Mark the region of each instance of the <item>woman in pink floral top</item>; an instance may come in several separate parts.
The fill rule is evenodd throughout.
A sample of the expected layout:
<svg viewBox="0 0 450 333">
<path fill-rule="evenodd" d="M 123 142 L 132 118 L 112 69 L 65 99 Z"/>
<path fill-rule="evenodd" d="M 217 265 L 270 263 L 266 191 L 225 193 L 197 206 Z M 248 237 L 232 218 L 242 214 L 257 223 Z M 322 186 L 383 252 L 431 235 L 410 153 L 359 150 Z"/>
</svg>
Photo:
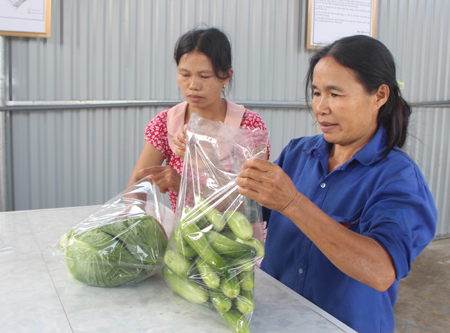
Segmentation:
<svg viewBox="0 0 450 333">
<path fill-rule="evenodd" d="M 172 108 L 160 112 L 148 125 L 145 132 L 145 142 L 144 147 L 133 171 L 127 186 L 130 186 L 142 178 L 148 176 L 155 181 L 162 193 L 168 193 L 173 211 L 175 211 L 183 165 L 182 157 L 184 153 L 183 141 L 177 140 L 178 134 L 183 133 L 192 113 L 196 113 L 200 116 L 209 120 L 222 122 L 227 125 L 252 129 L 257 128 L 266 129 L 264 122 L 259 115 L 221 97 L 223 91 L 232 78 L 233 70 L 231 66 L 231 46 L 225 34 L 216 28 L 208 28 L 206 29 L 194 29 L 181 36 L 176 45 L 174 55 L 178 67 L 177 76 L 178 84 L 186 100 Z M 269 144 L 268 157 L 270 151 Z"/>
</svg>

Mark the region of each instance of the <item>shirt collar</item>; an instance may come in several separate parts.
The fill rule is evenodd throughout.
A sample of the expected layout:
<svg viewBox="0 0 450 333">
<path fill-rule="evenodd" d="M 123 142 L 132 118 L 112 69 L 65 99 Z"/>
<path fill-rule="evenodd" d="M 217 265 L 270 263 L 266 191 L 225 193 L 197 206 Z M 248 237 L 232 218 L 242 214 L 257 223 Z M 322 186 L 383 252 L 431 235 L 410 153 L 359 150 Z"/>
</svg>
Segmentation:
<svg viewBox="0 0 450 333">
<path fill-rule="evenodd" d="M 376 133 L 372 139 L 359 151 L 354 155 L 352 159 L 358 160 L 361 164 L 365 165 L 369 165 L 377 162 L 383 158 L 382 154 L 386 147 L 386 132 L 380 121 L 378 124 L 378 129 Z"/>
<path fill-rule="evenodd" d="M 386 132 L 380 121 L 379 121 L 378 129 L 376 133 L 368 143 L 360 150 L 356 153 L 348 163 L 355 159 L 359 161 L 362 165 L 369 165 L 377 162 L 382 158 L 382 154 L 386 146 Z M 304 149 L 304 152 L 308 154 L 312 154 L 318 158 L 318 159 L 322 159 L 324 156 L 328 157 L 332 145 L 327 142 L 321 134 L 321 137 L 316 143 L 313 147 Z"/>
</svg>

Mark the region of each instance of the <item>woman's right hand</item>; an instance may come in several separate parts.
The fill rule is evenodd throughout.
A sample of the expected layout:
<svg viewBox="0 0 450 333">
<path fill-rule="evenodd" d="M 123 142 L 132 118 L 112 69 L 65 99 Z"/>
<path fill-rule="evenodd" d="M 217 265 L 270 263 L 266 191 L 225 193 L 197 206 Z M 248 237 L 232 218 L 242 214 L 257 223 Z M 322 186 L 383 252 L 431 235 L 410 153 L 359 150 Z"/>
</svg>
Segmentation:
<svg viewBox="0 0 450 333">
<path fill-rule="evenodd" d="M 283 214 L 287 207 L 295 202 L 301 194 L 297 190 L 290 177 L 277 165 L 271 162 L 260 159 L 254 158 L 245 162 L 242 167 L 242 171 L 238 173 L 238 176 L 235 181 L 239 188 L 239 193 L 257 202 L 261 205 L 270 209 L 275 210 Z"/>
<path fill-rule="evenodd" d="M 181 181 L 181 176 L 170 166 L 152 166 L 140 170 L 139 174 L 154 182 L 158 187 L 161 193 L 165 194 L 169 188 L 178 194 L 179 190 Z"/>
<path fill-rule="evenodd" d="M 186 126 L 184 126 L 184 128 L 182 132 L 178 133 L 178 134 L 173 140 L 174 143 L 177 147 L 175 154 L 179 156 L 182 159 L 184 159 L 186 147 Z"/>
</svg>

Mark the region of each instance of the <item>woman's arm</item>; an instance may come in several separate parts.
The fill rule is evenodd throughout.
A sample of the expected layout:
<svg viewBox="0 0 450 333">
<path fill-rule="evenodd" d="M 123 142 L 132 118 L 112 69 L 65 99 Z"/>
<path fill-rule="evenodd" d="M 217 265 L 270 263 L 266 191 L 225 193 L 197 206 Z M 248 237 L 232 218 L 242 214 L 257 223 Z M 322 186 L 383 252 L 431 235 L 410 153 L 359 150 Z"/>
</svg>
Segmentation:
<svg viewBox="0 0 450 333">
<path fill-rule="evenodd" d="M 132 185 L 141 179 L 147 175 L 140 172 L 142 169 L 154 166 L 161 166 L 165 158 L 163 154 L 159 151 L 149 142 L 145 140 L 145 143 L 140 155 L 133 170 L 128 183 L 127 186 L 128 187 Z"/>
<path fill-rule="evenodd" d="M 277 165 L 263 160 L 253 159 L 244 163 L 243 171 L 239 173 L 236 182 L 239 186 L 239 192 L 245 196 L 272 210 L 276 210 L 290 219 L 322 252 L 336 267 L 349 276 L 379 291 L 386 291 L 396 279 L 395 269 L 392 259 L 386 250 L 373 239 L 356 233 L 346 228 L 331 218 L 306 197 L 298 192 L 289 176 Z"/>
<path fill-rule="evenodd" d="M 181 180 L 181 176 L 169 165 L 161 166 L 165 158 L 163 154 L 153 146 L 150 142 L 146 141 L 143 149 L 132 173 L 129 180 L 127 187 L 131 186 L 136 182 L 145 177 L 147 177 L 153 181 L 158 186 L 161 193 L 166 193 L 168 189 L 172 189 L 176 193 L 178 193 Z"/>
</svg>

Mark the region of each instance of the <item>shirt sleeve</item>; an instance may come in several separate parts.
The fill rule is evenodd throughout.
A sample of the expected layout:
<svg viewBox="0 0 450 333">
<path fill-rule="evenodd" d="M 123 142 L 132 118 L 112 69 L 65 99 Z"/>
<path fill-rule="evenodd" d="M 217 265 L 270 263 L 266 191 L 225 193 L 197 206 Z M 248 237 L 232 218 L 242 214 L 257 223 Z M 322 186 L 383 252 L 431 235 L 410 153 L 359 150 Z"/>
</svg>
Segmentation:
<svg viewBox="0 0 450 333">
<path fill-rule="evenodd" d="M 361 217 L 362 234 L 376 240 L 392 257 L 398 279 L 406 277 L 411 269 L 411 263 L 432 240 L 435 234 L 437 221 L 437 211 L 434 201 L 424 178 L 417 168 L 411 167 L 404 170 L 372 195 Z"/>
<path fill-rule="evenodd" d="M 168 144 L 167 133 L 167 114 L 168 110 L 164 110 L 155 116 L 149 123 L 145 131 L 145 140 L 152 144 L 155 148 L 163 154 L 166 159 L 168 156 L 168 149 L 170 149 Z"/>
</svg>

